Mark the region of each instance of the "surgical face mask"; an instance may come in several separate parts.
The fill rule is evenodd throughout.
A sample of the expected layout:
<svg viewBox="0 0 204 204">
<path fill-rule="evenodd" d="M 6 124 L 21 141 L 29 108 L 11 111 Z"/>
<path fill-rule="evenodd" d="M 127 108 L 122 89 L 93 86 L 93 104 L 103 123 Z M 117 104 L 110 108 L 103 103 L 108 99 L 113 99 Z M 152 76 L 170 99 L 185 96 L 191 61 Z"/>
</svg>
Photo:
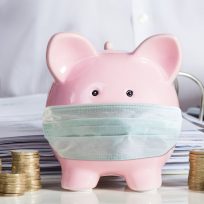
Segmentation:
<svg viewBox="0 0 204 204">
<path fill-rule="evenodd" d="M 79 105 L 53 106 L 47 107 L 44 113 L 43 120 L 43 125 L 45 136 L 54 150 L 63 158 L 79 160 L 126 160 L 137 159 L 161 156 L 174 147 L 180 133 L 182 118 L 180 108 L 174 107 L 146 104 L 106 104 L 92 105 Z"/>
</svg>

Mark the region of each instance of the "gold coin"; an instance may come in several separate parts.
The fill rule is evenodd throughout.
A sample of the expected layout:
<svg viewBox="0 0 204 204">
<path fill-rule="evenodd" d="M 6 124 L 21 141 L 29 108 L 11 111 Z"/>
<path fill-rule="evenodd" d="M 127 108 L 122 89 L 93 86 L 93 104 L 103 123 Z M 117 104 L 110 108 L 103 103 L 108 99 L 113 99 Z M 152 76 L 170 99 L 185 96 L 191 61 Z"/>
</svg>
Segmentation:
<svg viewBox="0 0 204 204">
<path fill-rule="evenodd" d="M 6 181 L 0 181 L 0 185 L 10 185 L 15 186 L 19 185 L 22 186 L 26 185 L 27 181 L 19 182 L 21 181 L 17 182 L 12 182 L 8 181 L 10 182 Z"/>
<path fill-rule="evenodd" d="M 19 159 L 25 160 L 40 159 L 40 155 L 39 154 L 37 155 L 24 155 L 22 154 L 14 155 L 12 153 L 11 158 L 12 159 L 21 160 Z"/>
<path fill-rule="evenodd" d="M 42 188 L 41 186 L 28 186 L 25 191 L 28 192 L 26 191 L 34 190 L 38 190 Z"/>
<path fill-rule="evenodd" d="M 191 177 L 188 179 L 192 182 L 196 181 L 200 183 L 203 183 L 204 181 L 204 179 L 200 177 Z"/>
<path fill-rule="evenodd" d="M 31 179 L 31 178 L 35 179 L 40 177 L 40 173 L 33 173 L 32 175 L 32 171 L 31 173 L 27 173 L 27 175 L 25 176 L 27 176 L 26 180 Z"/>
<path fill-rule="evenodd" d="M 201 183 L 203 183 L 204 181 L 204 179 L 200 177 L 191 177 L 188 179 L 192 182 L 196 182 L 194 181 Z"/>
<path fill-rule="evenodd" d="M 195 182 L 195 181 L 200 183 L 204 183 L 204 180 L 200 178 L 196 178 L 192 177 L 190 179 L 191 182 Z"/>
<path fill-rule="evenodd" d="M 203 155 L 204 155 L 204 149 L 195 149 L 193 150 L 192 151 L 191 149 L 190 154 Z"/>
<path fill-rule="evenodd" d="M 26 167 L 28 166 L 22 167 L 16 166 L 12 166 L 12 169 L 15 170 L 23 171 L 27 172 L 32 171 L 36 171 L 34 172 L 40 171 L 40 167 L 35 166 L 37 167 L 28 167 L 30 166 Z"/>
<path fill-rule="evenodd" d="M 191 158 L 190 163 L 191 165 L 195 165 L 195 166 L 199 163 L 201 165 L 203 165 L 204 161 L 204 160 L 196 159 L 198 160 L 192 160 Z"/>
<path fill-rule="evenodd" d="M 196 154 L 190 153 L 189 156 L 194 158 L 197 157 L 203 158 L 204 156 L 204 154 Z"/>
<path fill-rule="evenodd" d="M 20 149 L 18 150 L 11 150 L 11 153 L 15 155 L 29 155 L 27 156 L 32 155 L 39 155 L 39 151 L 37 150 L 24 149 Z"/>
<path fill-rule="evenodd" d="M 42 188 L 41 186 L 37 186 L 39 187 L 35 187 L 27 188 L 26 191 L 33 191 L 31 190 L 36 191 Z"/>
<path fill-rule="evenodd" d="M 40 169 L 36 169 L 35 171 L 34 167 L 32 170 L 32 168 L 28 169 L 24 168 L 25 169 L 21 168 L 12 168 L 12 173 L 23 173 L 27 175 L 31 173 L 32 174 L 36 174 L 40 173 Z"/>
<path fill-rule="evenodd" d="M 14 164 L 13 162 L 12 167 L 17 168 L 23 168 L 23 166 L 26 170 L 26 168 L 29 169 L 27 168 L 39 169 L 40 167 L 39 163 L 34 164 L 36 163 L 34 163 L 29 165 L 24 165 Z"/>
<path fill-rule="evenodd" d="M 196 183 L 189 183 L 190 186 L 194 186 L 197 187 L 195 186 L 200 187 L 204 187 L 204 184 Z"/>
<path fill-rule="evenodd" d="M 12 173 L 0 173 L 0 178 L 24 178 L 25 176 L 25 174 L 17 173 L 16 174 Z"/>
<path fill-rule="evenodd" d="M 40 158 L 40 153 L 34 153 L 36 154 L 31 153 L 27 153 L 25 154 L 22 152 L 14 153 L 13 151 L 11 154 L 12 158 L 28 158 L 26 159 L 33 158 Z"/>
<path fill-rule="evenodd" d="M 6 183 L 10 184 L 14 184 L 12 185 L 17 184 L 22 184 L 23 185 L 26 181 L 26 179 L 19 179 L 7 178 L 9 179 L 6 178 L 4 179 L 0 179 L 0 184 L 8 184 Z"/>
<path fill-rule="evenodd" d="M 31 163 L 39 163 L 40 161 L 40 159 L 38 158 L 33 158 L 27 159 L 23 158 L 15 159 L 17 158 L 12 158 L 12 162 L 23 164 L 27 164 L 28 165 Z"/>
<path fill-rule="evenodd" d="M 12 182 L 16 182 L 21 181 L 19 182 L 27 180 L 26 179 L 26 175 L 22 177 L 2 177 L 0 178 L 0 182 L 5 181 Z"/>
<path fill-rule="evenodd" d="M 12 169 L 16 170 L 15 169 L 20 171 L 20 170 L 28 172 L 29 171 L 40 171 L 40 167 L 39 166 L 33 167 L 35 166 L 23 166 L 25 167 L 21 166 L 23 167 L 19 166 L 12 166 Z"/>
<path fill-rule="evenodd" d="M 201 171 L 199 170 L 190 170 L 192 171 L 188 174 L 190 175 L 203 176 L 203 172 L 204 173 L 201 169 Z"/>
<path fill-rule="evenodd" d="M 41 180 L 39 179 L 35 180 L 28 180 L 26 184 L 27 186 L 27 184 L 32 185 L 30 184 L 35 185 L 41 185 Z"/>
<path fill-rule="evenodd" d="M 27 189 L 26 192 L 34 192 L 40 190 L 42 188 L 36 188 L 32 189 Z"/>
<path fill-rule="evenodd" d="M 41 188 L 41 184 L 37 184 L 39 185 L 28 185 L 26 186 L 26 190 L 29 189 Z"/>
<path fill-rule="evenodd" d="M 192 184 L 196 184 L 203 185 L 203 182 L 201 182 L 198 180 L 191 180 L 187 183 Z"/>
<path fill-rule="evenodd" d="M 10 188 L 15 187 L 21 187 L 25 186 L 25 183 L 19 183 L 21 182 L 15 184 L 11 183 L 0 183 L 0 187 L 3 187 L 1 186 L 6 187 L 12 187 Z"/>
<path fill-rule="evenodd" d="M 12 189 L 6 189 L 8 188 L 4 189 L 1 189 L 0 192 L 3 193 L 24 193 L 26 190 L 26 188 L 20 189 L 14 189 L 16 188 Z"/>
<path fill-rule="evenodd" d="M 200 186 L 193 186 L 189 185 L 189 189 L 199 190 L 203 190 L 204 188 Z"/>
<path fill-rule="evenodd" d="M 18 167 L 34 167 L 32 168 L 40 167 L 40 162 L 20 162 L 12 161 L 12 168 L 13 166 Z"/>
<path fill-rule="evenodd" d="M 12 188 L 14 189 L 10 189 L 4 188 L 6 189 L 0 189 L 0 193 L 22 193 L 26 191 L 26 188 L 18 189 Z"/>
<path fill-rule="evenodd" d="M 199 158 L 193 159 L 195 158 L 190 158 L 190 161 L 189 162 L 193 164 L 195 164 L 199 162 L 199 163 L 203 163 L 204 161 L 204 159 Z"/>
<path fill-rule="evenodd" d="M 194 164 L 190 163 L 190 166 L 195 169 L 201 169 L 204 165 L 199 163 Z"/>
<path fill-rule="evenodd" d="M 27 177 L 36 177 L 40 175 L 40 171 L 32 171 L 34 172 L 30 171 L 26 171 L 28 172 L 25 172 Z"/>
<path fill-rule="evenodd" d="M 203 176 L 203 171 L 195 170 L 197 171 L 191 170 L 193 171 L 189 172 L 189 176 L 190 175 L 201 177 Z"/>
<path fill-rule="evenodd" d="M 25 191 L 35 191 L 40 189 L 41 188 L 40 169 L 40 155 L 38 151 L 34 150 L 14 150 L 10 153 L 12 153 L 12 173 L 24 173 L 25 175 L 26 180 L 25 185 Z M 16 189 L 12 189 L 13 191 Z"/>
<path fill-rule="evenodd" d="M 30 177 L 32 178 L 28 178 L 26 182 L 27 183 L 29 183 L 36 180 L 41 180 L 41 178 L 39 177 Z"/>
<path fill-rule="evenodd" d="M 15 192 L 13 191 L 17 192 L 21 192 L 25 191 L 26 187 L 15 187 L 15 186 L 11 188 L 7 187 L 4 187 L 0 188 L 1 192 L 11 192 L 9 191 Z"/>
<path fill-rule="evenodd" d="M 38 162 L 41 160 L 38 158 L 31 158 L 27 159 L 23 158 L 12 158 L 12 162 L 19 163 L 26 163 L 27 162 L 27 164 L 31 164 L 29 163 L 28 162 L 35 163 L 33 162 Z"/>
<path fill-rule="evenodd" d="M 192 185 L 197 186 L 203 186 L 204 188 L 204 184 L 203 183 L 195 182 L 189 182 L 189 185 L 194 186 Z"/>
<path fill-rule="evenodd" d="M 41 178 L 40 174 L 32 176 L 27 176 L 27 181 L 32 180 L 40 180 Z"/>
<path fill-rule="evenodd" d="M 33 163 L 29 162 L 30 163 L 26 162 L 17 162 L 13 161 L 12 164 L 12 166 L 21 167 L 34 167 L 32 168 L 40 167 L 40 163 L 38 162 L 31 162 Z"/>
<path fill-rule="evenodd" d="M 204 186 L 203 185 L 191 184 L 188 186 L 191 188 L 204 189 Z"/>
<path fill-rule="evenodd" d="M 195 170 L 200 169 L 198 170 L 203 170 L 204 171 L 203 167 L 204 167 L 203 165 L 200 165 L 199 163 L 195 165 L 190 164 L 191 169 Z"/>
<path fill-rule="evenodd" d="M 12 166 L 12 170 L 16 170 L 28 172 L 31 171 L 37 171 L 35 172 L 40 171 L 40 167 L 26 167 L 28 166 L 22 167 L 16 166 Z"/>
<path fill-rule="evenodd" d="M 190 190 L 201 191 L 203 191 L 204 189 L 204 149 L 194 149 L 196 150 L 191 150 L 189 154 L 189 162 L 190 166 L 188 180 L 188 185 Z"/>
<path fill-rule="evenodd" d="M 39 185 L 31 185 L 27 186 L 27 189 L 39 189 L 43 186 Z"/>
<path fill-rule="evenodd" d="M 204 189 L 202 188 L 190 187 L 189 186 L 189 190 L 196 191 L 204 191 Z"/>
<path fill-rule="evenodd" d="M 25 194 L 23 193 L 15 193 L 17 194 L 13 193 L 0 193 L 0 196 L 21 196 Z"/>
<path fill-rule="evenodd" d="M 24 165 L 32 165 L 30 164 L 40 163 L 40 159 L 35 158 L 34 160 L 34 158 L 30 159 L 26 159 L 22 158 L 23 159 L 18 159 L 12 158 L 12 163 Z"/>
<path fill-rule="evenodd" d="M 202 172 L 200 173 L 204 172 L 203 169 L 195 169 L 191 168 L 191 172 Z"/>
</svg>

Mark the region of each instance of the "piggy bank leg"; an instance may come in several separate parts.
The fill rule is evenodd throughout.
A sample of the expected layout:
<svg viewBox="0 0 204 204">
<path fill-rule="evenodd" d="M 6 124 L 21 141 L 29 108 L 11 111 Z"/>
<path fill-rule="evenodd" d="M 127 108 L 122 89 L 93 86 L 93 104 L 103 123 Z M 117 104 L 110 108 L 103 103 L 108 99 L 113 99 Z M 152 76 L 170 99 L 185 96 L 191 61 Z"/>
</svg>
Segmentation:
<svg viewBox="0 0 204 204">
<path fill-rule="evenodd" d="M 128 161 L 126 166 L 132 168 L 129 168 L 125 169 L 124 176 L 128 185 L 130 189 L 137 191 L 147 191 L 154 190 L 160 187 L 162 183 L 162 179 L 161 174 L 162 168 L 167 160 L 169 159 L 173 151 L 173 147 L 171 150 L 162 156 L 144 159 Z"/>
<path fill-rule="evenodd" d="M 58 157 L 58 161 L 59 160 L 61 164 L 62 170 L 61 184 L 62 188 L 73 191 L 81 191 L 90 190 L 96 186 L 99 180 L 99 174 L 93 169 L 90 170 L 88 166 L 84 166 L 83 163 L 83 161 L 71 160 L 66 159 Z"/>
<path fill-rule="evenodd" d="M 142 169 L 141 167 L 141 169 L 129 172 L 129 174 L 124 177 L 126 177 L 126 181 L 129 188 L 136 191 L 147 191 L 156 189 L 160 187 L 162 183 L 161 174 L 161 169 L 146 168 Z"/>
<path fill-rule="evenodd" d="M 62 173 L 61 184 L 62 188 L 73 191 L 82 191 L 91 190 L 91 189 L 96 187 L 97 183 L 98 183 L 99 177 L 95 172 L 89 171 L 85 169 L 81 169 L 72 167 L 67 169 L 62 168 Z"/>
</svg>

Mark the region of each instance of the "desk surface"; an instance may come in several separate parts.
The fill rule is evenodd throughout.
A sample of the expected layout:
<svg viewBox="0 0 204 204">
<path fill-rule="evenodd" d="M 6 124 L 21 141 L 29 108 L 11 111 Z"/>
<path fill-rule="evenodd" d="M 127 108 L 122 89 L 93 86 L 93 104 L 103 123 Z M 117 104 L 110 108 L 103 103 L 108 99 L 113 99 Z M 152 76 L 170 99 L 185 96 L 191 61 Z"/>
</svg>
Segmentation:
<svg viewBox="0 0 204 204">
<path fill-rule="evenodd" d="M 60 188 L 60 176 L 50 176 L 42 177 L 43 183 L 43 189 L 37 192 L 27 193 L 22 196 L 16 197 L 0 197 L 0 204 L 136 204 L 134 203 L 143 204 L 159 204 L 164 203 L 175 204 L 179 203 L 198 204 L 204 204 L 204 192 L 197 192 L 189 191 L 187 187 L 187 176 L 178 176 L 163 176 L 163 183 L 161 188 L 157 190 L 143 193 L 135 192 L 128 189 L 125 182 L 121 178 L 113 177 L 105 177 L 100 180 L 98 187 L 91 191 L 83 192 L 72 192 L 66 191 Z"/>
</svg>

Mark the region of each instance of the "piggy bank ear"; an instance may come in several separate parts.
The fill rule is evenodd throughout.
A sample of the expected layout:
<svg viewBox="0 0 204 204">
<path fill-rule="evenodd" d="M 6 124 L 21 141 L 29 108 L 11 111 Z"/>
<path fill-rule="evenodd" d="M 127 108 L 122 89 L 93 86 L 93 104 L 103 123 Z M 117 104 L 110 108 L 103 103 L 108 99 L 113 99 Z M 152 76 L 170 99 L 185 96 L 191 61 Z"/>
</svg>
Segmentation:
<svg viewBox="0 0 204 204">
<path fill-rule="evenodd" d="M 48 44 L 47 51 L 47 61 L 48 67 L 55 80 L 63 83 L 66 79 L 74 65 L 78 62 L 86 58 L 97 55 L 96 54 L 96 52 L 91 44 L 84 38 L 76 34 L 66 33 L 61 33 L 54 35 L 50 40 Z"/>
<path fill-rule="evenodd" d="M 171 81 L 173 81 L 176 77 L 180 69 L 181 57 L 180 47 L 176 38 L 170 35 L 156 35 L 149 38 L 142 43 L 133 53 L 133 55 L 147 60 L 157 64 L 164 70 L 165 79 Z"/>
</svg>

